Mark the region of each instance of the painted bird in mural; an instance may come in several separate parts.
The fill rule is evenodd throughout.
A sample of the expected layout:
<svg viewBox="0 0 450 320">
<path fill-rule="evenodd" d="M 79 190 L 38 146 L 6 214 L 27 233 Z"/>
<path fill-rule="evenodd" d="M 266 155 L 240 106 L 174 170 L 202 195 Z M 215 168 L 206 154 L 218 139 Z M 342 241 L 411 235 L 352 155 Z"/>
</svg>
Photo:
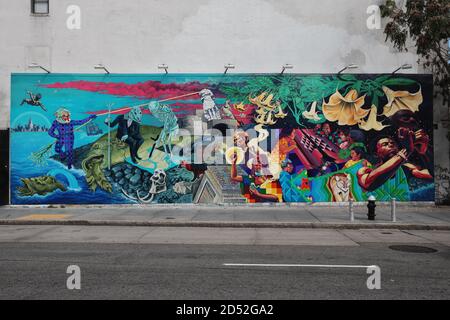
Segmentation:
<svg viewBox="0 0 450 320">
<path fill-rule="evenodd" d="M 40 93 L 34 94 L 32 92 L 28 91 L 27 92 L 30 98 L 28 99 L 23 99 L 20 105 L 22 106 L 25 102 L 27 105 L 34 106 L 39 106 L 43 111 L 47 111 L 47 110 L 40 100 L 42 97 L 42 95 Z"/>
</svg>

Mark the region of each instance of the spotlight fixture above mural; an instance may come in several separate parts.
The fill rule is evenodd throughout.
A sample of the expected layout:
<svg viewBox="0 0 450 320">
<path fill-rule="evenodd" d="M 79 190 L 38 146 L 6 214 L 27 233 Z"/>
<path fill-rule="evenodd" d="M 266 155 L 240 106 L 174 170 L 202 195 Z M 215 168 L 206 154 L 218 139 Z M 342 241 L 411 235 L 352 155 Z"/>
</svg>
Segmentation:
<svg viewBox="0 0 450 320">
<path fill-rule="evenodd" d="M 160 64 L 159 66 L 158 64 L 158 69 L 163 69 L 167 75 L 168 73 L 168 65 L 164 64 Z"/>
<path fill-rule="evenodd" d="M 107 74 L 110 74 L 109 70 L 102 64 L 98 64 L 94 66 L 94 69 L 100 69 L 104 70 Z"/>
<path fill-rule="evenodd" d="M 394 74 L 401 70 L 405 70 L 412 69 L 412 65 L 410 64 L 404 64 L 398 68 L 391 73 Z"/>
<path fill-rule="evenodd" d="M 293 69 L 294 66 L 290 64 L 284 64 L 282 67 L 282 69 L 281 74 L 282 74 L 284 73 L 286 69 Z"/>
<path fill-rule="evenodd" d="M 228 71 L 228 69 L 235 69 L 235 65 L 230 63 L 226 64 L 224 67 L 225 69 L 224 73 L 225 75 Z"/>
<path fill-rule="evenodd" d="M 47 73 L 51 73 L 51 72 L 42 66 L 36 63 L 32 63 L 27 67 L 30 68 L 39 68 L 47 72 Z"/>
<path fill-rule="evenodd" d="M 348 69 L 355 69 L 359 68 L 359 66 L 355 64 L 351 64 L 349 65 L 348 65 L 339 71 L 338 74 L 342 74 L 341 73 Z"/>
</svg>

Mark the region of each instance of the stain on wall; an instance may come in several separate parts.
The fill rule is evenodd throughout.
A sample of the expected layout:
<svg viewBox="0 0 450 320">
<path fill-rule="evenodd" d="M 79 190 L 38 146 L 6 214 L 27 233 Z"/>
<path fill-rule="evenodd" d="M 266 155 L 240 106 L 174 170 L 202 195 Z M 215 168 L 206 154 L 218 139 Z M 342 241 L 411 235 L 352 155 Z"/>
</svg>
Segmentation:
<svg viewBox="0 0 450 320">
<path fill-rule="evenodd" d="M 436 164 L 435 169 L 435 174 L 436 196 L 436 203 L 443 204 L 449 204 L 450 202 L 450 192 L 449 194 L 450 186 L 450 172 L 448 168 L 444 168 Z"/>
<path fill-rule="evenodd" d="M 285 202 L 324 202 L 365 201 L 372 194 L 381 202 L 395 198 L 400 201 L 433 201 L 441 196 L 440 185 L 435 193 L 434 176 L 432 78 L 427 75 L 397 75 L 375 74 L 347 75 L 289 74 L 234 74 L 230 75 L 202 74 L 137 75 L 133 74 L 90 75 L 76 74 L 13 74 L 11 97 L 11 203 L 17 204 L 230 203 Z M 440 175 L 449 173 L 438 168 Z"/>
</svg>

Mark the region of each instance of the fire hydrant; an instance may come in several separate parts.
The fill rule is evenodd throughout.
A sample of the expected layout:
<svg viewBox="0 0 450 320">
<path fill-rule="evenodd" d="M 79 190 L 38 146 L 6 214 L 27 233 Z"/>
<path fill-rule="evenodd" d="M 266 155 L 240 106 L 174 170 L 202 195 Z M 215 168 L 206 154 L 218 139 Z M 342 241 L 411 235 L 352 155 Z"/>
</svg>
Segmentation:
<svg viewBox="0 0 450 320">
<path fill-rule="evenodd" d="M 375 220 L 375 215 L 376 217 L 375 211 L 376 205 L 375 203 L 376 199 L 372 194 L 370 197 L 369 195 L 367 207 L 368 207 L 368 212 L 367 217 L 368 215 L 368 220 Z"/>
</svg>

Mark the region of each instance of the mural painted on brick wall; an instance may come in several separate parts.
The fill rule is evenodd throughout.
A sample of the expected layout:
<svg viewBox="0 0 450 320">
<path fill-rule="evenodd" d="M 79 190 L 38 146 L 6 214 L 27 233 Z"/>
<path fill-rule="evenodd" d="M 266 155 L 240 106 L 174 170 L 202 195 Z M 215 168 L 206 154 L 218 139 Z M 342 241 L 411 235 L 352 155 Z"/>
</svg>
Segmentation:
<svg viewBox="0 0 450 320">
<path fill-rule="evenodd" d="M 143 75 L 13 74 L 12 79 L 11 112 L 11 194 L 12 204 L 115 204 L 202 203 L 325 202 L 366 201 L 371 194 L 381 201 L 388 201 L 392 198 L 402 201 L 434 201 L 432 118 L 432 77 L 424 75 L 303 75 L 297 74 L 225 75 L 211 74 Z"/>
</svg>

